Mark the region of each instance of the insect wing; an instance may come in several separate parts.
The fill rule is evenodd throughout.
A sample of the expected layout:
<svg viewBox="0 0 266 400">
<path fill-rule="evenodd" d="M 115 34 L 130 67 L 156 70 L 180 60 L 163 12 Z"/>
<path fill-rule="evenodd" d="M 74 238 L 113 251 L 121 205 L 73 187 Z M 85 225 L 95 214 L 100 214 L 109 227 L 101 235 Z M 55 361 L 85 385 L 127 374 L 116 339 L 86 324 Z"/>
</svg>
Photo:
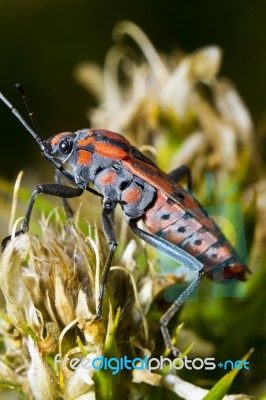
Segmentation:
<svg viewBox="0 0 266 400">
<path fill-rule="evenodd" d="M 153 162 L 148 159 L 141 153 L 137 149 L 133 148 L 133 150 L 127 159 L 123 160 L 122 164 L 128 171 L 142 179 L 157 189 L 161 191 L 172 201 L 177 204 L 180 209 L 185 213 L 190 213 L 192 218 L 199 222 L 199 228 L 203 227 L 210 231 L 216 235 L 219 230 L 214 224 L 207 214 L 197 201 L 177 183 L 176 183 L 165 173 L 158 168 Z"/>
</svg>

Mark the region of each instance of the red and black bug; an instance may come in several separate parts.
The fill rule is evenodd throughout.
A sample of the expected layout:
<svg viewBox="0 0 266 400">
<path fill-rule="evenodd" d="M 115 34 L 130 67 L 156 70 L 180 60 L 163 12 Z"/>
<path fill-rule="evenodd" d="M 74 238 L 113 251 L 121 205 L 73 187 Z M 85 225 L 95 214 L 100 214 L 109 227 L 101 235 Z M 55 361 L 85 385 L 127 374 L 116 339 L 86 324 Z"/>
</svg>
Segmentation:
<svg viewBox="0 0 266 400">
<path fill-rule="evenodd" d="M 161 329 L 167 347 L 172 349 L 175 356 L 180 352 L 172 346 L 169 332 L 167 327 L 171 318 L 199 284 L 204 274 L 212 278 L 214 272 L 220 281 L 230 279 L 245 280 L 245 273 L 249 270 L 240 260 L 235 251 L 205 211 L 189 192 L 177 183 L 181 178 L 187 177 L 189 190 L 193 188 L 189 167 L 183 166 L 167 174 L 162 171 L 136 148 L 132 146 L 126 138 L 117 133 L 102 129 L 84 129 L 73 132 L 63 132 L 44 141 L 35 125 L 35 132 L 1 93 L 0 99 L 6 104 L 34 138 L 40 147 L 42 155 L 50 161 L 58 171 L 66 177 L 75 187 L 65 185 L 58 183 L 37 185 L 32 194 L 19 234 L 27 231 L 35 198 L 40 193 L 57 196 L 65 199 L 79 196 L 86 190 L 103 197 L 102 225 L 109 248 L 109 254 L 101 277 L 100 293 L 96 318 L 101 318 L 104 290 L 112 260 L 117 245 L 115 231 L 111 216 L 117 204 L 121 206 L 128 225 L 136 235 L 184 266 L 198 273 L 196 277 L 161 318 Z M 139 220 L 143 221 L 149 231 L 142 230 L 137 224 Z M 9 237 L 2 242 L 4 248 Z"/>
</svg>

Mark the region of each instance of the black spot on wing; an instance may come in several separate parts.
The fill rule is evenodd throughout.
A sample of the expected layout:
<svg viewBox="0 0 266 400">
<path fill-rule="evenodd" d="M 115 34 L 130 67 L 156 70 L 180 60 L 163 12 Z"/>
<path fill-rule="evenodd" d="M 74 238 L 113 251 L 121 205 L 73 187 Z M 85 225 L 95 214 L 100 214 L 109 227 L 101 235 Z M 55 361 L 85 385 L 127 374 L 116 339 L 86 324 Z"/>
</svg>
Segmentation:
<svg viewBox="0 0 266 400">
<path fill-rule="evenodd" d="M 206 260 L 211 258 L 214 260 L 216 260 L 219 256 L 219 251 L 216 251 L 216 249 L 219 250 L 219 248 L 223 247 L 223 245 L 221 241 L 216 241 L 218 242 L 213 243 L 210 247 L 196 257 L 199 261 L 204 263 Z"/>
<path fill-rule="evenodd" d="M 188 211 L 186 211 L 183 216 L 182 219 L 185 220 L 193 219 L 194 218 L 192 213 Z"/>
<path fill-rule="evenodd" d="M 168 220 L 171 216 L 170 212 L 169 214 L 163 214 L 161 217 L 162 220 Z"/>
<path fill-rule="evenodd" d="M 176 204 L 175 201 L 174 201 L 169 197 L 167 200 L 167 204 L 170 205 Z"/>
<path fill-rule="evenodd" d="M 194 241 L 194 243 L 196 246 L 200 246 L 202 244 L 202 240 L 200 239 L 198 239 Z"/>
</svg>

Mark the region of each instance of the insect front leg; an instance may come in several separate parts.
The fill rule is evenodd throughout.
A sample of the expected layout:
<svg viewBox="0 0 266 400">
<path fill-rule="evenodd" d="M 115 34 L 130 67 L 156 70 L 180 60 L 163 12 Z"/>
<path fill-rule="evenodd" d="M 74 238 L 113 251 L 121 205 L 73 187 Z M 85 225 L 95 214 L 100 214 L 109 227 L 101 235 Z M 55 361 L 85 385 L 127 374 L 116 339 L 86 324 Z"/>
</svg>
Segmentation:
<svg viewBox="0 0 266 400">
<path fill-rule="evenodd" d="M 180 353 L 178 349 L 172 345 L 171 340 L 170 334 L 168 328 L 168 324 L 170 320 L 178 310 L 181 306 L 187 299 L 190 294 L 197 288 L 204 275 L 204 271 L 203 266 L 199 261 L 189 254 L 180 248 L 165 240 L 153 234 L 147 232 L 143 230 L 138 227 L 135 221 L 129 221 L 129 225 L 133 232 L 137 235 L 142 239 L 154 247 L 163 252 L 168 256 L 179 263 L 181 263 L 186 267 L 194 271 L 198 272 L 198 276 L 193 280 L 187 288 L 177 299 L 161 318 L 160 321 L 162 334 L 167 348 L 171 349 L 171 350 L 176 358 Z"/>
<path fill-rule="evenodd" d="M 72 219 L 74 215 L 74 212 L 67 199 L 66 198 L 62 198 L 63 207 L 66 214 L 67 218 Z M 62 184 L 62 175 L 60 171 L 59 170 L 55 170 L 55 174 L 54 177 L 56 184 Z"/>
<path fill-rule="evenodd" d="M 71 187 L 60 184 L 40 184 L 35 187 L 32 193 L 25 215 L 24 219 L 21 226 L 21 229 L 15 233 L 15 236 L 25 233 L 29 228 L 29 224 L 31 216 L 32 211 L 37 194 L 43 194 L 55 196 L 63 198 L 71 198 L 80 196 L 83 192 L 83 189 Z M 6 246 L 7 242 L 10 240 L 11 236 L 7 236 L 2 242 L 2 252 Z"/>
<path fill-rule="evenodd" d="M 181 179 L 186 178 L 187 182 L 187 188 L 191 191 L 193 191 L 193 186 L 191 170 L 187 165 L 183 165 L 168 173 L 168 176 L 172 178 L 174 181 L 179 182 Z"/>
<path fill-rule="evenodd" d="M 103 199 L 102 225 L 104 234 L 108 243 L 109 248 L 109 252 L 103 271 L 101 279 L 100 286 L 98 302 L 96 317 L 96 319 L 100 319 L 102 316 L 102 312 L 104 295 L 105 287 L 110 269 L 112 260 L 118 243 L 117 244 L 116 238 L 116 234 L 113 221 L 113 212 L 116 206 L 116 203 L 109 199 Z"/>
</svg>

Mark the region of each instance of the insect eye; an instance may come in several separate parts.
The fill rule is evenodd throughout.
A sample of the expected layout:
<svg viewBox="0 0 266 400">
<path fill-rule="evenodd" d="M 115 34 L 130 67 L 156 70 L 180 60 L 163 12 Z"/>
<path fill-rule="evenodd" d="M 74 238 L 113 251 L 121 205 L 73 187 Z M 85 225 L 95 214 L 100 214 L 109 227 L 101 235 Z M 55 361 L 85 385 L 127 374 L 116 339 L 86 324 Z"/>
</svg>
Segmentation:
<svg viewBox="0 0 266 400">
<path fill-rule="evenodd" d="M 62 153 L 66 154 L 70 152 L 73 146 L 73 143 L 67 139 L 63 139 L 59 144 L 59 149 Z"/>
</svg>

